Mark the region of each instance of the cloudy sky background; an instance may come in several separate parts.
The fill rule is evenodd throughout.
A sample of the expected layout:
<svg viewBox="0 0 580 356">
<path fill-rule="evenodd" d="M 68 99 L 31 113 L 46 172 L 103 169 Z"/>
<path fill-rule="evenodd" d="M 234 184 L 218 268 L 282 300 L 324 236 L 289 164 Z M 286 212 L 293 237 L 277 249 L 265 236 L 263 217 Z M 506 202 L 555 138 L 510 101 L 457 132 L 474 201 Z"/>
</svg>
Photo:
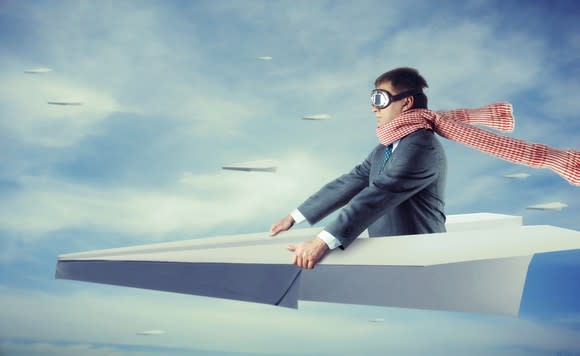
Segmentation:
<svg viewBox="0 0 580 356">
<path fill-rule="evenodd" d="M 504 99 L 513 103 L 517 129 L 510 136 L 563 148 L 579 148 L 580 31 L 578 5 L 573 1 L 451 1 L 438 3 L 425 1 L 27 1 L 5 0 L 0 2 L 0 287 L 0 355 L 124 355 L 377 354 L 470 353 L 476 355 L 580 353 L 580 312 L 541 318 L 516 318 L 387 308 L 303 303 L 299 311 L 230 301 L 53 279 L 56 256 L 63 253 L 218 235 L 264 231 L 324 183 L 356 165 L 375 146 L 374 119 L 367 100 L 376 76 L 398 66 L 415 66 L 428 79 L 431 109 L 479 106 Z M 526 225 L 547 224 L 580 230 L 580 191 L 550 171 L 516 166 L 443 139 L 449 162 L 446 213 L 492 212 L 523 216 Z M 222 164 L 270 158 L 280 163 L 276 174 L 222 171 Z M 562 211 L 531 211 L 525 206 L 554 201 L 568 204 Z M 49 100 L 82 100 L 85 105 L 67 107 L 46 105 Z M 331 114 L 329 121 L 301 121 L 305 114 Z M 24 69 L 47 66 L 54 71 L 39 75 L 24 74 Z M 525 180 L 508 180 L 501 175 L 519 172 L 532 174 Z M 166 330 L 164 335 L 138 336 L 135 332 L 153 329 Z M 257 56 L 273 56 L 271 61 L 256 60 Z M 384 323 L 368 323 L 373 318 L 384 318 Z"/>
</svg>

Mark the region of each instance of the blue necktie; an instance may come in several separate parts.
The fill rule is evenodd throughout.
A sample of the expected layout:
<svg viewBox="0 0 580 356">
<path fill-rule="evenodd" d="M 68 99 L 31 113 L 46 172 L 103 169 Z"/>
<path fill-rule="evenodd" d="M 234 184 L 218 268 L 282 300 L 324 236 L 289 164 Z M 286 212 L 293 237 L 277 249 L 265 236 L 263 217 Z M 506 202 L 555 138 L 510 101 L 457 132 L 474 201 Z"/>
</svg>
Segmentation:
<svg viewBox="0 0 580 356">
<path fill-rule="evenodd" d="M 391 144 L 387 146 L 386 145 L 384 155 L 384 159 L 380 172 L 382 172 L 384 168 L 392 153 L 392 151 L 393 145 Z"/>
</svg>

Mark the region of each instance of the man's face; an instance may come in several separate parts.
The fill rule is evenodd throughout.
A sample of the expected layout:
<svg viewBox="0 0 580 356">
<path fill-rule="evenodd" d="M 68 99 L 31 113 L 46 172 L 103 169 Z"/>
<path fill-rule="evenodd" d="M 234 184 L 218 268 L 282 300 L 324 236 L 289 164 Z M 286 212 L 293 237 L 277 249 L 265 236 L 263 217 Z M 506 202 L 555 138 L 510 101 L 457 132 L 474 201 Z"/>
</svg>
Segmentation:
<svg viewBox="0 0 580 356">
<path fill-rule="evenodd" d="M 373 106 L 371 111 L 375 113 L 376 118 L 377 128 L 391 121 L 398 116 L 404 111 L 411 107 L 410 98 L 412 97 L 407 97 L 407 98 L 392 102 L 384 109 L 379 109 Z M 399 93 L 399 91 L 396 91 L 392 86 L 390 82 L 386 82 L 379 85 L 376 89 L 382 89 L 388 91 L 391 95 L 395 95 Z"/>
</svg>

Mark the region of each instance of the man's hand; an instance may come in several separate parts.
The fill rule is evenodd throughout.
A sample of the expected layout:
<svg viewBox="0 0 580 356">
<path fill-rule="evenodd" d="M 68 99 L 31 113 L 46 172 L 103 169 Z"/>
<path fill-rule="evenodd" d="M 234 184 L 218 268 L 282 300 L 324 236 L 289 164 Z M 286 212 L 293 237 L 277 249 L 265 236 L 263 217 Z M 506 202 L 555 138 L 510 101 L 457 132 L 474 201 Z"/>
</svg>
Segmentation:
<svg viewBox="0 0 580 356">
<path fill-rule="evenodd" d="M 269 236 L 274 236 L 278 234 L 279 232 L 288 230 L 292 227 L 295 222 L 294 218 L 290 215 L 287 215 L 287 216 L 283 218 L 277 222 L 273 224 L 272 225 L 269 231 Z"/>
<path fill-rule="evenodd" d="M 292 263 L 301 268 L 312 269 L 325 255 L 329 249 L 326 243 L 321 239 L 321 238 L 317 237 L 309 241 L 303 242 L 297 245 L 289 245 L 288 248 L 289 251 L 294 252 Z"/>
</svg>

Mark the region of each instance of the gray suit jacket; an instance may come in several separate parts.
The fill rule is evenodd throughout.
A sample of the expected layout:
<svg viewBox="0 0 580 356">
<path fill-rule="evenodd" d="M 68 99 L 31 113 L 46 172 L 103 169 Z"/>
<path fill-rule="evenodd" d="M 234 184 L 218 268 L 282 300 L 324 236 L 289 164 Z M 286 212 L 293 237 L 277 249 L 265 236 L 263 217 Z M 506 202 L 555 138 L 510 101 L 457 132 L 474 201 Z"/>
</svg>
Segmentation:
<svg viewBox="0 0 580 356">
<path fill-rule="evenodd" d="M 382 170 L 385 146 L 379 144 L 363 162 L 350 171 L 327 184 L 297 208 L 310 224 L 314 224 L 341 207 L 343 208 L 335 220 L 324 229 L 339 239 L 344 249 L 368 227 L 370 237 L 445 232 L 444 194 L 447 166 L 446 156 L 442 146 L 431 130 L 421 129 L 410 134 L 400 140 L 396 149 Z"/>
</svg>

